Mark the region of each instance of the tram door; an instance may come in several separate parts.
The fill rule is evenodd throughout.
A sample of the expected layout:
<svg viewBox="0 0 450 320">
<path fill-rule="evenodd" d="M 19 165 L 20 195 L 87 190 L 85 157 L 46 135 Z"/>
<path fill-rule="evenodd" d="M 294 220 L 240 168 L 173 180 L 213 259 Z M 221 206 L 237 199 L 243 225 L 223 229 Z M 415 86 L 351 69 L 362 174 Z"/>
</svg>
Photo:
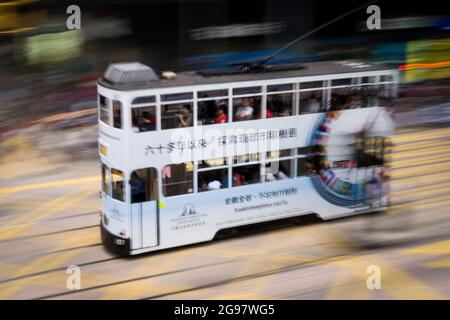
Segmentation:
<svg viewBox="0 0 450 320">
<path fill-rule="evenodd" d="M 158 187 L 157 170 L 154 168 L 148 168 L 136 170 L 130 175 L 131 201 L 131 245 L 132 249 L 142 248 L 156 246 L 158 245 L 158 233 L 159 229 L 158 222 L 159 222 L 158 215 Z"/>
</svg>

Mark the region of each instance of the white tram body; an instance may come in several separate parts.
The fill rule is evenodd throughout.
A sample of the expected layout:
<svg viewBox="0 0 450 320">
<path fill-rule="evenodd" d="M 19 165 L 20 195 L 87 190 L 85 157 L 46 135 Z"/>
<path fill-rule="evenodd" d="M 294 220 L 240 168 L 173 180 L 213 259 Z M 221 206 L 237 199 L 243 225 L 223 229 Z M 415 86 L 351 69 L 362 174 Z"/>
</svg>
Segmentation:
<svg viewBox="0 0 450 320">
<path fill-rule="evenodd" d="M 244 225 L 314 213 L 324 220 L 365 212 L 384 210 L 388 207 L 388 184 L 380 177 L 386 168 L 383 162 L 369 162 L 368 166 L 355 165 L 355 145 L 363 135 L 366 155 L 371 154 L 373 159 L 382 159 L 385 140 L 393 134 L 392 99 L 396 94 L 397 70 L 359 61 L 308 62 L 301 68 L 266 72 L 213 75 L 185 72 L 170 78 L 159 77 L 148 67 L 135 63 L 112 65 L 98 83 L 99 107 L 99 154 L 102 165 L 102 241 L 128 254 L 134 254 L 212 240 L 218 231 Z M 242 104 L 250 104 L 252 116 L 247 118 L 240 113 Z"/>
</svg>

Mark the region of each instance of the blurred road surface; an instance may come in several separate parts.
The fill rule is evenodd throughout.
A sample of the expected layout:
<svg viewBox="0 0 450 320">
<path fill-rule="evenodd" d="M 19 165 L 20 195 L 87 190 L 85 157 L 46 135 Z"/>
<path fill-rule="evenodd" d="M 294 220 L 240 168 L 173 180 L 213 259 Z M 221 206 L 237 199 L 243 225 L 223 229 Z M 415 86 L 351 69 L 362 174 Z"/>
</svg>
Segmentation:
<svg viewBox="0 0 450 320">
<path fill-rule="evenodd" d="M 0 299 L 7 299 L 223 299 L 450 299 L 450 128 L 412 128 L 399 130 L 395 136 L 391 159 L 392 174 L 392 208 L 387 214 L 366 216 L 300 225 L 274 226 L 263 231 L 251 230 L 233 238 L 128 258 L 119 258 L 105 251 L 100 242 L 99 233 L 99 164 L 89 159 L 66 163 L 64 157 L 55 155 L 45 157 L 28 139 L 20 136 L 13 136 L 2 143 L 3 150 L 8 150 L 0 164 Z M 73 264 L 81 267 L 81 290 L 66 289 L 66 267 Z M 381 268 L 381 290 L 367 290 L 367 268 L 372 264 Z"/>
</svg>

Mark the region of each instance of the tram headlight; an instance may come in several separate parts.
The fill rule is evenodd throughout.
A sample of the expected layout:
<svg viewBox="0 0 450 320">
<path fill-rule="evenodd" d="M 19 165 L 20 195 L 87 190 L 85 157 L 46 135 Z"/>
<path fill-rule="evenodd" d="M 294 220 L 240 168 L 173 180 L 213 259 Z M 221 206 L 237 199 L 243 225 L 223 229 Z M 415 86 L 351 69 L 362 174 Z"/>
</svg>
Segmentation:
<svg viewBox="0 0 450 320">
<path fill-rule="evenodd" d="M 107 147 L 104 145 L 100 143 L 99 147 L 101 155 L 102 154 L 105 158 L 107 155 Z"/>
</svg>

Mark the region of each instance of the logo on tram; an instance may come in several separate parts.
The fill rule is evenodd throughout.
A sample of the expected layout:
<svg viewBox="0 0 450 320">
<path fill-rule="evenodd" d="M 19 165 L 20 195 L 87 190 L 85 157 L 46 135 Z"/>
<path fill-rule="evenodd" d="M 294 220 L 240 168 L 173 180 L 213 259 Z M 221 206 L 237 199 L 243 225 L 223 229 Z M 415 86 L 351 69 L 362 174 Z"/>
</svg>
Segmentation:
<svg viewBox="0 0 450 320">
<path fill-rule="evenodd" d="M 183 211 L 181 215 L 181 217 L 189 215 L 193 215 L 197 214 L 197 213 L 193 204 L 189 203 L 184 206 Z"/>
</svg>

